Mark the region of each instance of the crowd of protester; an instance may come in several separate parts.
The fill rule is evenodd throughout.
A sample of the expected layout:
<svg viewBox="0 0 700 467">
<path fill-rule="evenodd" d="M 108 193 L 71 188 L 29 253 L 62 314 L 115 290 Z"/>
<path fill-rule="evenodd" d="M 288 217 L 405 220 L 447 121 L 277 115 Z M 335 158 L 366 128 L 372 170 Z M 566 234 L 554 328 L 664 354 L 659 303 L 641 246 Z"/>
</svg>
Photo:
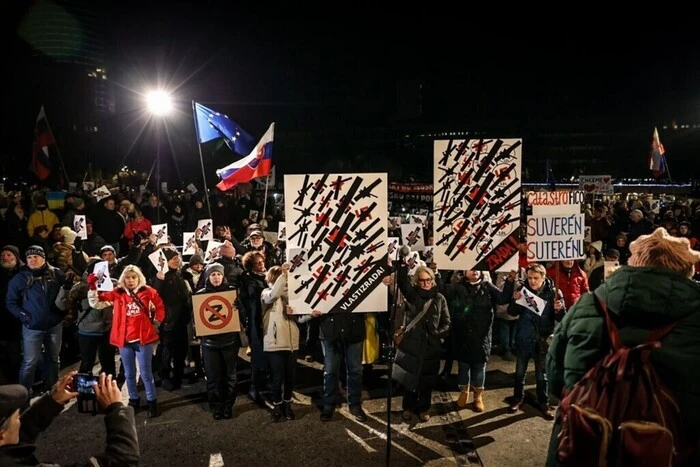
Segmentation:
<svg viewBox="0 0 700 467">
<path fill-rule="evenodd" d="M 584 259 L 543 264 L 527 262 L 527 239 L 521 233 L 517 268 L 510 272 L 446 271 L 432 261 L 420 263 L 410 270 L 403 260 L 383 282 L 389 290 L 388 313 L 344 313 L 340 309 L 300 316 L 289 305 L 287 278 L 290 269 L 283 242 L 271 243 L 264 238 L 264 231 L 276 232 L 283 211 L 272 201 L 262 219 L 250 219 L 250 211 L 261 212 L 263 200 L 251 196 L 211 198 L 211 216 L 205 199 L 187 194 L 167 197 L 120 191 L 98 201 L 86 192 L 68 194 L 61 209 L 50 209 L 43 192 L 8 194 L 2 227 L 3 234 L 0 318 L 0 384 L 20 384 L 29 399 L 63 383 L 58 379 L 61 356 L 80 359 L 80 372 L 101 372 L 128 386 L 129 406 L 138 411 L 142 406 L 136 370 L 144 387 L 147 417 L 158 417 L 158 391 L 179 391 L 184 381 L 193 382 L 204 378 L 213 420 L 234 418 L 239 352 L 244 348 L 251 361 L 252 380 L 246 395 L 262 408 L 268 408 L 272 421 L 295 420 L 292 402 L 298 358 L 309 362 L 321 357 L 324 371 L 321 421 L 331 421 L 342 397 L 358 422 L 368 419 L 362 405 L 363 373 L 367 365 L 386 357 L 380 351 L 402 325 L 404 333 L 396 353 L 392 377 L 403 389 L 403 422 L 428 422 L 431 410 L 431 393 L 443 378 L 452 376 L 453 360 L 457 360 L 458 408 L 485 412 L 486 368 L 493 352 L 514 363 L 513 395 L 508 402 L 509 412 L 519 412 L 526 400 L 525 377 L 530 360 L 534 361 L 537 405 L 546 419 L 555 419 L 553 383 L 559 392 L 564 383 L 559 368 L 546 363 L 553 336 L 561 335 L 559 324 L 587 292 L 603 286 L 614 271 L 635 258 L 633 243 L 662 227 L 673 237 L 686 239 L 691 250 L 700 247 L 694 232 L 700 232 L 700 209 L 686 203 L 666 204 L 656 215 L 646 201 L 600 201 L 584 207 L 591 236 Z M 192 315 L 192 295 L 235 290 L 242 331 L 196 337 Z M 206 245 L 197 240 L 197 253 L 182 257 L 183 232 L 198 232 L 198 220 L 213 219 L 214 239 L 223 243 L 211 260 L 205 261 Z M 95 265 L 106 260 L 113 285 L 112 291 L 99 290 Z M 546 304 L 539 314 L 521 303 L 522 294 L 535 294 Z M 167 223 L 170 242 L 158 245 L 150 227 Z M 86 214 L 87 239 L 81 239 L 74 230 L 73 218 Z M 158 270 L 147 257 L 160 248 L 168 265 Z M 427 219 L 423 234 L 430 246 L 432 227 Z M 397 236 L 397 224 L 388 224 L 389 236 Z M 689 403 L 698 403 L 698 395 L 693 393 Z"/>
</svg>

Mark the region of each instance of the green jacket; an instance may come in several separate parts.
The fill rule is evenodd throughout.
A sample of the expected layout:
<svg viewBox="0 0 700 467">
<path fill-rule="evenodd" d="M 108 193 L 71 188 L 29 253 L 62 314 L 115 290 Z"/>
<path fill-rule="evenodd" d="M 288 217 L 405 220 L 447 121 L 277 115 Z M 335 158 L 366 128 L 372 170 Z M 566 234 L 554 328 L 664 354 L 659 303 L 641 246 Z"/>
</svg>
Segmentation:
<svg viewBox="0 0 700 467">
<path fill-rule="evenodd" d="M 652 330 L 677 320 L 677 326 L 661 341 L 662 347 L 652 352 L 652 361 L 662 381 L 672 390 L 683 414 L 686 433 L 691 443 L 697 444 L 700 433 L 700 370 L 700 284 L 672 271 L 658 268 L 644 268 L 624 266 L 608 278 L 595 292 L 607 303 L 609 311 L 619 316 L 617 320 L 623 345 L 634 346 L 644 341 Z M 605 356 L 610 347 L 603 318 L 595 305 L 594 298 L 590 293 L 582 296 L 555 329 L 553 340 L 547 356 L 547 372 L 550 393 L 557 397 L 561 396 L 562 390 L 569 389 L 583 377 L 586 371 Z M 558 420 L 554 427 L 553 439 L 559 431 Z M 550 443 L 549 461 L 553 458 L 553 447 Z"/>
</svg>

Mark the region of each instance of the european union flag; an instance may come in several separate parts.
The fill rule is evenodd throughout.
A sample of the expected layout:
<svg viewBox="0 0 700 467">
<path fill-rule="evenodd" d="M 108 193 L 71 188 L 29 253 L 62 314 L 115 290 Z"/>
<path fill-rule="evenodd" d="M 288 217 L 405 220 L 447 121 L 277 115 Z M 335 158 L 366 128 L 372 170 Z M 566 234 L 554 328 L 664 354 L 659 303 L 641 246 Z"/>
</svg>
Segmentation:
<svg viewBox="0 0 700 467">
<path fill-rule="evenodd" d="M 230 149 L 236 153 L 247 156 L 255 146 L 255 138 L 230 119 L 224 114 L 217 112 L 198 103 L 195 103 L 195 126 L 199 143 L 204 143 L 219 138 L 223 138 Z"/>
</svg>

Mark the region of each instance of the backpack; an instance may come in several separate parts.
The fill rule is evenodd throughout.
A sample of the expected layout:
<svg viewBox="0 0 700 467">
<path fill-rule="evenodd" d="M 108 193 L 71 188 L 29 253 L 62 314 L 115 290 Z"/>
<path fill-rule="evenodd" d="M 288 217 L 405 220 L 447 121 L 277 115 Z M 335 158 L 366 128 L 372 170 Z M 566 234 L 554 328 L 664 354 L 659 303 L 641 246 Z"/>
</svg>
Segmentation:
<svg viewBox="0 0 700 467">
<path fill-rule="evenodd" d="M 650 359 L 652 350 L 661 348 L 660 340 L 674 328 L 675 322 L 653 331 L 643 343 L 631 348 L 622 345 L 618 329 L 612 320 L 605 302 L 593 293 L 595 303 L 605 320 L 611 345 L 611 351 L 600 361 L 562 398 L 560 406 L 561 428 L 557 442 L 557 459 L 564 466 L 668 466 L 681 464 L 686 458 L 686 437 L 682 425 L 681 412 L 671 392 L 659 378 Z"/>
</svg>

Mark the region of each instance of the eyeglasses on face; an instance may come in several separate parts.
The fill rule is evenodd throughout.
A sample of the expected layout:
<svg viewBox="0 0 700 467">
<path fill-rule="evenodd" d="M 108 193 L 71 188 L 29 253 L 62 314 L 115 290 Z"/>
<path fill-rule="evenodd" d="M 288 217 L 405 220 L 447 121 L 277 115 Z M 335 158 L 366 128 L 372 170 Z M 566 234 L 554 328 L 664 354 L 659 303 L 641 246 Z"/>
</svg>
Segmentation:
<svg viewBox="0 0 700 467">
<path fill-rule="evenodd" d="M 431 278 L 419 278 L 418 277 L 417 282 L 422 283 L 428 283 L 432 282 L 433 279 Z"/>
</svg>

